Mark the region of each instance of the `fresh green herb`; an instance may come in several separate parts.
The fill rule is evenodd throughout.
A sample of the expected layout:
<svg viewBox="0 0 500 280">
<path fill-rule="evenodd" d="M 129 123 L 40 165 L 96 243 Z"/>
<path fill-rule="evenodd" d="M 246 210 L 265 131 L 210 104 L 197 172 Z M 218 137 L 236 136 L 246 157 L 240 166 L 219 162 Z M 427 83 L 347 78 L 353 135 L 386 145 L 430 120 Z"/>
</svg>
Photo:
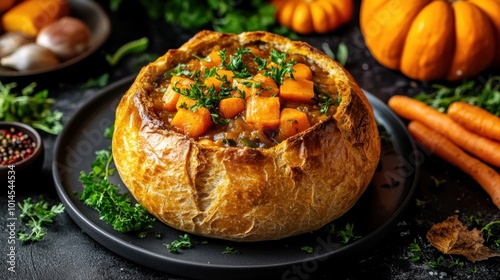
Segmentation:
<svg viewBox="0 0 500 280">
<path fill-rule="evenodd" d="M 83 89 L 96 88 L 102 88 L 108 85 L 109 83 L 109 73 L 105 73 L 96 78 L 90 78 L 82 87 Z"/>
<path fill-rule="evenodd" d="M 302 246 L 301 249 L 302 250 L 308 253 L 313 253 L 314 251 L 314 249 L 310 246 Z"/>
<path fill-rule="evenodd" d="M 114 124 L 113 124 L 109 126 L 104 130 L 104 137 L 108 139 L 112 139 L 114 132 Z"/>
<path fill-rule="evenodd" d="M 473 80 L 465 80 L 459 85 L 455 87 L 449 87 L 442 85 L 432 85 L 437 91 L 430 93 L 423 93 L 417 94 L 414 98 L 423 102 L 433 107 L 442 112 L 446 112 L 449 105 L 457 100 L 481 107 L 486 110 L 495 115 L 500 116 L 500 76 L 492 76 L 485 83 L 477 84 L 477 82 Z"/>
<path fill-rule="evenodd" d="M 252 148 L 257 148 L 258 146 L 257 142 L 254 141 L 247 138 L 241 137 L 237 140 L 239 140 L 239 142 L 241 142 L 244 146 Z"/>
<path fill-rule="evenodd" d="M 278 66 L 272 66 L 265 71 L 264 75 L 270 77 L 275 81 L 278 86 L 282 84 L 283 80 L 287 77 L 291 77 L 293 80 L 293 73 L 294 71 L 292 67 L 297 63 L 293 58 L 287 61 L 288 52 L 282 53 L 274 49 L 270 49 L 270 61 L 274 63 Z"/>
<path fill-rule="evenodd" d="M 314 90 L 316 102 L 320 108 L 320 112 L 324 115 L 326 115 L 333 104 L 333 99 L 323 91 L 320 87 L 315 84 L 314 85 Z M 340 94 L 337 99 L 336 105 L 340 104 Z"/>
<path fill-rule="evenodd" d="M 225 254 L 240 254 L 240 251 L 234 248 L 235 247 L 230 247 L 228 245 L 222 253 Z"/>
<path fill-rule="evenodd" d="M 169 244 L 165 244 L 167 248 L 171 254 L 176 254 L 180 253 L 180 249 L 188 249 L 193 247 L 193 245 L 191 242 L 189 234 L 184 234 L 179 236 L 180 238 L 179 240 L 175 240 L 173 241 Z"/>
<path fill-rule="evenodd" d="M 129 42 L 123 45 L 112 55 L 107 54 L 106 59 L 111 66 L 113 66 L 117 65 L 120 60 L 127 55 L 134 53 L 139 53 L 144 51 L 148 48 L 149 42 L 148 38 L 144 37 L 130 42 Z"/>
<path fill-rule="evenodd" d="M 40 196 L 39 200 L 34 204 L 32 203 L 31 198 L 28 198 L 23 201 L 23 204 L 20 203 L 18 204 L 22 212 L 20 216 L 21 221 L 26 223 L 24 225 L 29 228 L 30 232 L 28 234 L 25 230 L 20 230 L 16 233 L 20 241 L 27 242 L 38 241 L 42 239 L 46 236 L 46 232 L 43 226 L 48 224 L 53 223 L 53 219 L 56 215 L 64 212 L 65 208 L 62 203 L 55 205 L 50 206 L 48 202 L 44 198 Z"/>
<path fill-rule="evenodd" d="M 120 194 L 117 187 L 108 181 L 109 176 L 113 174 L 115 169 L 111 168 L 112 156 L 110 150 L 101 150 L 96 152 L 96 159 L 92 164 L 92 170 L 87 174 L 83 171 L 81 172 L 80 179 L 84 186 L 84 191 L 80 194 L 80 198 L 86 205 L 96 209 L 99 213 L 102 220 L 109 224 L 116 230 L 123 233 L 130 232 L 138 232 L 151 229 L 155 219 L 151 217 L 143 206 L 137 203 L 133 205 L 130 198 L 127 194 Z"/>
<path fill-rule="evenodd" d="M 223 66 L 228 70 L 231 70 L 234 74 L 234 78 L 243 78 L 241 79 L 249 78 L 252 76 L 247 69 L 242 57 L 246 54 L 252 54 L 249 48 L 238 48 L 234 54 L 230 56 L 227 62 L 227 55 L 225 52 L 225 48 L 218 52 L 221 58 Z"/>
<path fill-rule="evenodd" d="M 326 229 L 328 233 L 334 235 L 339 238 L 342 243 L 346 244 L 350 242 L 351 241 L 356 240 L 361 238 L 361 236 L 355 235 L 353 229 L 354 229 L 354 225 L 349 223 L 346 224 L 344 229 L 342 230 L 337 230 L 335 226 L 336 225 L 332 223 L 328 225 Z"/>
<path fill-rule="evenodd" d="M 420 247 L 416 241 L 409 245 L 409 249 L 408 258 L 411 262 L 415 263 L 423 259 L 424 256 L 422 251 Z"/>
<path fill-rule="evenodd" d="M 481 230 L 482 233 L 485 234 L 486 238 L 486 241 L 489 241 L 490 238 L 496 236 L 499 238 L 495 242 L 497 245 L 500 240 L 500 220 L 496 220 L 498 221 L 493 221 L 485 225 Z M 495 233 L 496 230 L 496 235 Z"/>
<path fill-rule="evenodd" d="M 249 31 L 266 30 L 293 38 L 299 37 L 287 28 L 278 24 L 274 17 L 275 7 L 265 0 L 240 1 L 236 0 L 207 0 L 203 1 L 193 0 L 172 0 L 168 1 L 148 0 L 140 0 L 140 2 L 146 10 L 149 17 L 155 19 L 163 18 L 168 23 L 179 25 L 184 28 L 191 29 L 210 28 L 219 32 L 240 33 L 244 31 Z M 112 0 L 111 4 L 112 10 L 117 10 L 117 6 L 122 3 L 120 0 Z"/>
<path fill-rule="evenodd" d="M 328 43 L 324 42 L 322 45 L 323 50 L 327 55 L 333 59 L 334 59 L 342 65 L 345 66 L 347 62 L 348 58 L 348 50 L 347 46 L 343 43 L 339 43 L 337 51 L 337 54 L 335 54 Z"/>
<path fill-rule="evenodd" d="M 224 138 L 222 141 L 224 145 L 233 147 L 237 145 L 235 140 L 230 138 Z"/>
<path fill-rule="evenodd" d="M 433 176 L 431 176 L 431 178 L 433 182 L 435 187 L 440 187 L 444 182 L 445 184 L 446 180 L 440 180 Z"/>
<path fill-rule="evenodd" d="M 32 83 L 21 90 L 21 94 L 18 94 L 11 92 L 17 85 L 16 83 L 11 83 L 4 85 L 0 82 L 0 121 L 18 121 L 34 127 L 35 128 L 51 134 L 56 134 L 60 133 L 63 127 L 61 121 L 63 114 L 59 111 L 51 109 L 55 101 L 53 98 L 48 98 L 48 92 L 46 89 L 33 94 L 37 83 Z"/>
<path fill-rule="evenodd" d="M 435 269 L 440 268 L 448 268 L 459 267 L 463 267 L 465 266 L 464 262 L 460 261 L 457 259 L 451 261 L 451 262 L 446 260 L 443 255 L 441 255 L 435 260 L 427 261 L 426 264 Z"/>
</svg>

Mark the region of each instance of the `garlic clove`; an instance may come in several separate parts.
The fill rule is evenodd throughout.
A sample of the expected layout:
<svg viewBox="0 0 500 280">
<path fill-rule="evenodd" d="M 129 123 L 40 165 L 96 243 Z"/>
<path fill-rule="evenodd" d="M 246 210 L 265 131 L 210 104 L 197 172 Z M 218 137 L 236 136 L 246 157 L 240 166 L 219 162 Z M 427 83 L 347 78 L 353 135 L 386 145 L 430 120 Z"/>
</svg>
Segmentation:
<svg viewBox="0 0 500 280">
<path fill-rule="evenodd" d="M 90 46 L 91 34 L 90 30 L 84 22 L 76 18 L 66 16 L 51 24 L 41 29 L 36 40 L 37 44 L 47 48 L 52 51 L 55 55 L 64 60 L 72 58 L 82 53 Z"/>
<path fill-rule="evenodd" d="M 0 59 L 0 65 L 6 67 L 15 69 L 21 71 L 40 69 L 49 67 L 54 66 L 60 63 L 58 59 L 51 51 L 44 47 L 38 45 L 34 43 L 30 43 L 20 47 L 16 51 L 11 54 Z"/>
<path fill-rule="evenodd" d="M 30 43 L 34 41 L 34 38 L 26 35 L 20 32 L 8 32 L 0 36 L 0 58 L 11 54 L 21 46 Z"/>
</svg>

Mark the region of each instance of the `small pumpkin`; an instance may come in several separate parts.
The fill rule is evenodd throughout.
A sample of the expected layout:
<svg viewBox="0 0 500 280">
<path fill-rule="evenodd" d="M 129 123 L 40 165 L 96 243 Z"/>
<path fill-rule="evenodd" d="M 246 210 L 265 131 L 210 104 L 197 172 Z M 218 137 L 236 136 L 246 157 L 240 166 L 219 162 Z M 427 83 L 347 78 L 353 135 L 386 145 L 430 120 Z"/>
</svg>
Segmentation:
<svg viewBox="0 0 500 280">
<path fill-rule="evenodd" d="M 422 81 L 439 80 L 455 81 L 476 76 L 486 69 L 492 66 L 500 66 L 500 9 L 500 0 L 453 0 L 443 1 L 421 0 L 414 1 L 400 0 L 364 0 L 361 5 L 360 16 L 360 26 L 367 47 L 377 61 L 388 68 L 399 70 L 408 77 Z"/>
<path fill-rule="evenodd" d="M 323 33 L 327 33 L 335 30 L 342 25 L 350 21 L 353 13 L 353 0 L 272 0 L 271 2 L 276 8 L 275 17 L 281 25 L 285 26 L 298 33 L 302 34 Z"/>
</svg>

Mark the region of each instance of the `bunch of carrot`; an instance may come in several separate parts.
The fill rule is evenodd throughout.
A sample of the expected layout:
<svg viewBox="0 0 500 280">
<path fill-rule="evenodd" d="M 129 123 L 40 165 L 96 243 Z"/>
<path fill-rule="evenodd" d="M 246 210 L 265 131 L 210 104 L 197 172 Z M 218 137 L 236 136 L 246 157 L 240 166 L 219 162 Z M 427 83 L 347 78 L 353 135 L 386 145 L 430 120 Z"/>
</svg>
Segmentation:
<svg viewBox="0 0 500 280">
<path fill-rule="evenodd" d="M 408 129 L 411 135 L 427 149 L 451 164 L 459 168 L 473 178 L 489 195 L 496 206 L 500 209 L 500 174 L 491 166 L 500 167 L 500 118 L 479 107 L 462 102 L 455 102 L 450 105 L 446 113 L 442 113 L 420 101 L 407 96 L 395 95 L 389 99 L 388 105 L 399 116 L 409 120 Z"/>
</svg>

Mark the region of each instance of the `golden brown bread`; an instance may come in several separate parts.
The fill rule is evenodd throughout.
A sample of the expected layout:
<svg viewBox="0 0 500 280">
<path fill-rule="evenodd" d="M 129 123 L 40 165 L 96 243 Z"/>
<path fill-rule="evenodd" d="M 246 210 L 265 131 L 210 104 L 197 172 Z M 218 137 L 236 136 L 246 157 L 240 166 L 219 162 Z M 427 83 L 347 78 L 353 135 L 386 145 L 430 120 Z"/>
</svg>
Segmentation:
<svg viewBox="0 0 500 280">
<path fill-rule="evenodd" d="M 292 41 L 277 35 L 265 32 L 248 32 L 237 35 L 202 31 L 178 49 L 169 50 L 165 55 L 142 69 L 131 87 L 123 97 L 117 109 L 112 147 L 114 159 L 121 178 L 132 194 L 149 212 L 165 223 L 180 230 L 204 236 L 239 241 L 254 241 L 279 239 L 315 230 L 341 216 L 351 208 L 366 189 L 375 171 L 380 155 L 380 142 L 373 112 L 364 94 L 349 73 L 337 63 L 324 54 L 304 42 Z M 332 86 L 336 87 L 341 97 L 341 102 L 334 116 L 329 116 L 326 120 L 270 148 L 224 147 L 201 145 L 193 139 L 174 131 L 156 116 L 148 93 L 154 83 L 165 71 L 191 59 L 193 54 L 203 57 L 217 44 L 222 47 L 237 44 L 243 45 L 255 42 L 269 44 L 279 51 L 308 57 L 329 74 Z"/>
</svg>

